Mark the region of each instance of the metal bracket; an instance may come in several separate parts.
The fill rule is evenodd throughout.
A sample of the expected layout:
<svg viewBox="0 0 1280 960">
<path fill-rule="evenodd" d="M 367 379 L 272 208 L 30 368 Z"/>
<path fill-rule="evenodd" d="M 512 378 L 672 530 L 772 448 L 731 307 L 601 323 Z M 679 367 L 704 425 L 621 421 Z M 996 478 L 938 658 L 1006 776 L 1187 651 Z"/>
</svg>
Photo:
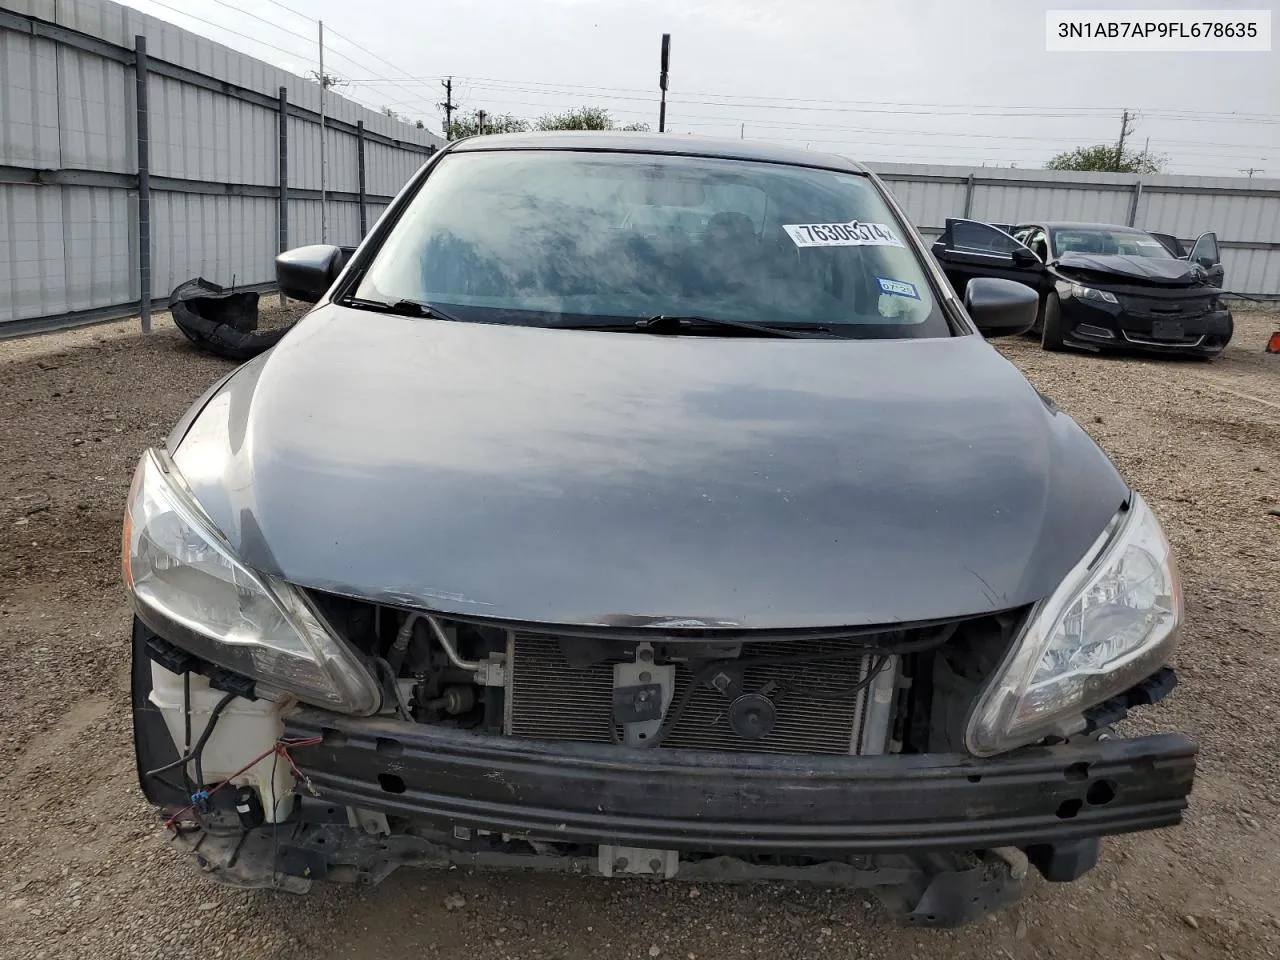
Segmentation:
<svg viewBox="0 0 1280 960">
<path fill-rule="evenodd" d="M 368 834 L 378 836 L 389 836 L 391 831 L 385 814 L 357 807 L 347 807 L 348 821 L 350 826 L 359 828 Z"/>
<path fill-rule="evenodd" d="M 614 664 L 614 689 L 643 686 L 656 686 L 660 688 L 660 710 L 655 719 L 627 723 L 623 723 L 624 741 L 627 745 L 642 746 L 658 733 L 672 701 L 674 692 L 675 664 L 655 665 L 652 643 L 644 642 L 637 644 L 634 661 Z"/>
<path fill-rule="evenodd" d="M 485 660 L 480 662 L 476 674 L 477 682 L 481 685 L 491 687 L 504 687 L 506 683 L 506 674 L 503 654 L 493 653 Z"/>
<path fill-rule="evenodd" d="M 679 851 L 627 847 L 602 844 L 598 846 L 598 870 L 603 877 L 613 877 L 619 875 L 643 875 L 654 876 L 670 879 L 677 875 L 679 868 Z"/>
</svg>

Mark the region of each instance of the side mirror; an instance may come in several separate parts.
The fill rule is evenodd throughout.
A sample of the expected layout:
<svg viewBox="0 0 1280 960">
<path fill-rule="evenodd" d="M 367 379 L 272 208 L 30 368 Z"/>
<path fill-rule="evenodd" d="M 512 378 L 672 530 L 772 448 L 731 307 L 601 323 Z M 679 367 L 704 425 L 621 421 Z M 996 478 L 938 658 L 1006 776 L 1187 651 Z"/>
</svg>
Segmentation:
<svg viewBox="0 0 1280 960">
<path fill-rule="evenodd" d="M 1021 247 L 1016 247 L 1012 252 L 1013 265 L 1018 268 L 1029 268 L 1043 263 L 1040 259 L 1034 252 L 1029 249 Z"/>
<path fill-rule="evenodd" d="M 1205 256 L 1197 258 L 1197 263 L 1204 268 L 1209 269 L 1217 265 L 1217 261 L 1210 257 Z"/>
<path fill-rule="evenodd" d="M 964 300 L 966 309 L 974 323 L 986 337 L 1015 335 L 1024 333 L 1032 328 L 1038 311 L 1039 295 L 1035 290 L 1025 284 L 1005 279 L 980 277 L 971 279 L 966 286 Z"/>
<path fill-rule="evenodd" d="M 342 248 L 333 245 L 317 244 L 295 248 L 279 254 L 275 260 L 276 279 L 280 290 L 288 297 L 310 303 L 318 302 L 337 278 L 349 256 Z"/>
</svg>

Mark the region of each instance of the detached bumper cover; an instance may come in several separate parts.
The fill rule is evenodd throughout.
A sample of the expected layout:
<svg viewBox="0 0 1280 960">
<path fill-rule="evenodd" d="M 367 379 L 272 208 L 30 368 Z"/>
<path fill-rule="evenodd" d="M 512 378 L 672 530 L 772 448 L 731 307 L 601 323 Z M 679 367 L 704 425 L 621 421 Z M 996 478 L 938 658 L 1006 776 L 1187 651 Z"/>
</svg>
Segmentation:
<svg viewBox="0 0 1280 960">
<path fill-rule="evenodd" d="M 298 749 L 294 759 L 323 800 L 416 819 L 553 840 L 707 852 L 809 856 L 1029 847 L 1178 824 L 1194 779 L 1196 744 L 1177 734 L 1029 749 L 984 761 L 961 755 L 898 755 L 847 758 L 710 753 L 517 740 L 381 719 L 354 719 L 308 708 L 286 719 L 286 738 L 324 738 L 321 744 Z"/>
</svg>

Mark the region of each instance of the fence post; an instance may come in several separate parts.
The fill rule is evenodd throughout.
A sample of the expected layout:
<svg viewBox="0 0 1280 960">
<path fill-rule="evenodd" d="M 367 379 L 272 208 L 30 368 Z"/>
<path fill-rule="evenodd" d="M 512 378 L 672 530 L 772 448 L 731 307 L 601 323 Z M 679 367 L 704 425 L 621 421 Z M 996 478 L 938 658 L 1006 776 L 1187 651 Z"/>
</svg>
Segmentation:
<svg viewBox="0 0 1280 960">
<path fill-rule="evenodd" d="M 1131 227 L 1135 225 L 1137 211 L 1142 191 L 1142 178 L 1139 176 L 1134 185 L 1131 197 L 1127 221 L 1127 225 Z"/>
<path fill-rule="evenodd" d="M 975 175 L 971 172 L 966 179 L 966 186 L 965 193 L 963 217 L 967 220 L 971 215 L 973 198 L 975 186 Z"/>
<path fill-rule="evenodd" d="M 281 85 L 278 92 L 279 105 L 278 114 L 278 253 L 288 250 L 288 229 L 289 221 L 288 198 L 288 104 L 287 87 Z M 285 295 L 281 290 L 279 297 L 282 306 L 285 302 Z"/>
<path fill-rule="evenodd" d="M 365 125 L 363 120 L 358 120 L 357 125 L 358 191 L 359 199 L 359 215 L 360 233 L 362 240 L 367 230 L 366 185 Z"/>
<path fill-rule="evenodd" d="M 149 125 L 148 66 L 145 35 L 135 35 L 136 126 L 138 198 L 140 319 L 143 333 L 148 334 L 151 330 L 151 232 L 149 166 Z"/>
</svg>

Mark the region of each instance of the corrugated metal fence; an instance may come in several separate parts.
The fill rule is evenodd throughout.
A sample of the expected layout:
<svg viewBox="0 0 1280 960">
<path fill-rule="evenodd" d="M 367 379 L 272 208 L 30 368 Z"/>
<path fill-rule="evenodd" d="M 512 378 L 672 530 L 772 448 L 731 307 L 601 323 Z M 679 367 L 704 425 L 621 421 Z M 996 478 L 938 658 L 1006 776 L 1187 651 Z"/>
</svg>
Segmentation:
<svg viewBox="0 0 1280 960">
<path fill-rule="evenodd" d="M 966 217 L 991 222 L 1012 224 L 1042 220 L 1089 221 L 1129 225 L 1178 237 L 1187 245 L 1205 231 L 1218 233 L 1228 289 L 1244 296 L 1280 298 L 1280 179 L 1115 174 L 882 163 L 868 165 L 887 183 L 917 228 L 931 240 L 942 232 L 947 217 Z"/>
<path fill-rule="evenodd" d="M 197 275 L 225 284 L 266 287 L 273 280 L 273 256 L 280 249 L 321 240 L 319 85 L 108 0 L 0 0 L 0 337 L 138 312 L 149 265 L 151 298 L 162 302 L 176 284 Z M 327 240 L 353 244 L 441 141 L 436 136 L 329 93 L 327 97 Z"/>
<path fill-rule="evenodd" d="M 277 250 L 321 240 L 319 85 L 107 0 L 0 0 L 0 337 L 137 312 L 145 281 L 157 303 L 178 283 L 197 275 L 225 284 L 268 286 Z M 1280 179 L 1123 175 L 904 164 L 874 164 L 925 235 L 937 235 L 950 215 L 1003 222 L 1055 219 L 1127 223 L 1190 240 L 1209 229 L 1220 235 L 1229 289 L 1249 296 L 1280 297 Z M 433 135 L 331 94 L 328 98 L 328 241 L 353 244 L 440 141 Z"/>
</svg>

